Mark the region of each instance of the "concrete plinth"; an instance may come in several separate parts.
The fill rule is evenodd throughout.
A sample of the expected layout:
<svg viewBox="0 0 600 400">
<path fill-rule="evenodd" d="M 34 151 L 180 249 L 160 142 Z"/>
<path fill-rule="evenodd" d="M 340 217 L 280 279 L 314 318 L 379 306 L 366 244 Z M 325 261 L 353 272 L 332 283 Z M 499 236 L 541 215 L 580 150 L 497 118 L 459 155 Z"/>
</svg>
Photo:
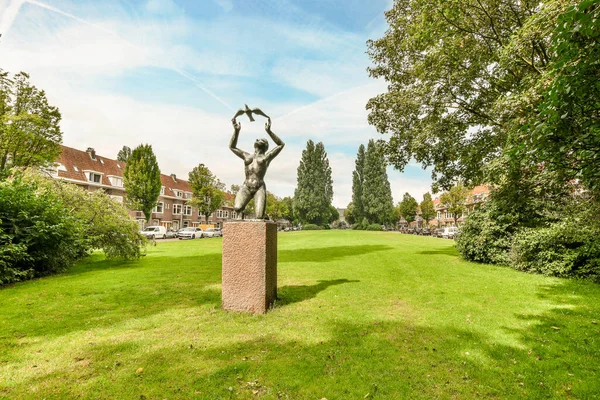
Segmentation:
<svg viewBox="0 0 600 400">
<path fill-rule="evenodd" d="M 259 221 L 236 221 L 225 223 L 223 229 L 222 276 L 222 307 L 226 310 L 256 313 L 265 313 L 275 300 L 277 293 L 277 226 L 275 222 Z"/>
</svg>

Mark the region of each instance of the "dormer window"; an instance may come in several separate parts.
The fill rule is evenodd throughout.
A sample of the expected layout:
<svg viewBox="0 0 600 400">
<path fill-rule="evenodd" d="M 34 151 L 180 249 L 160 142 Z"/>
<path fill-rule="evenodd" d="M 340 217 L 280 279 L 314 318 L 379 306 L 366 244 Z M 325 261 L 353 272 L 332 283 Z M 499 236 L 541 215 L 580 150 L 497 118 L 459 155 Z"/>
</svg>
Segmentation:
<svg viewBox="0 0 600 400">
<path fill-rule="evenodd" d="M 181 198 L 183 197 L 183 192 L 181 191 L 175 191 L 176 197 Z"/>
<path fill-rule="evenodd" d="M 108 178 L 112 186 L 121 187 L 123 187 L 123 178 L 121 177 L 113 176 L 109 176 Z"/>
<path fill-rule="evenodd" d="M 192 193 L 186 192 L 185 194 L 185 198 L 188 199 L 192 199 Z"/>
<path fill-rule="evenodd" d="M 161 187 L 160 195 L 164 195 L 165 193 L 165 188 L 166 187 L 162 186 Z"/>
<path fill-rule="evenodd" d="M 88 181 L 96 183 L 100 183 L 101 181 L 101 175 L 97 173 L 91 172 L 89 172 L 88 175 Z"/>
</svg>

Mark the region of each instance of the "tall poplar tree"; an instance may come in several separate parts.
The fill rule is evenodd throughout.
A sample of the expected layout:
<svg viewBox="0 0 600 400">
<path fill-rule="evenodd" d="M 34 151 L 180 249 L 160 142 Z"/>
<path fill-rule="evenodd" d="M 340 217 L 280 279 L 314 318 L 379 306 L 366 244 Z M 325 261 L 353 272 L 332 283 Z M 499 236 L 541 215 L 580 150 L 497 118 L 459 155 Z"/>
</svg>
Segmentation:
<svg viewBox="0 0 600 400">
<path fill-rule="evenodd" d="M 386 170 L 386 163 L 383 152 L 380 145 L 371 139 L 368 144 L 364 163 L 362 193 L 362 203 L 364 214 L 369 223 L 386 223 L 392 221 L 394 210 L 391 189 Z"/>
<path fill-rule="evenodd" d="M 119 151 L 117 156 L 117 160 L 121 162 L 127 162 L 129 159 L 131 155 L 131 149 L 127 146 L 123 146 L 121 150 Z"/>
<path fill-rule="evenodd" d="M 294 196 L 294 213 L 302 223 L 310 223 L 321 225 L 329 221 L 331 214 L 329 207 L 333 198 L 333 188 L 331 174 L 331 170 L 325 149 L 322 141 L 315 145 L 313 141 L 309 140 L 306 148 L 303 152 L 298 169 L 297 182 L 297 186 Z"/>
<path fill-rule="evenodd" d="M 127 193 L 127 199 L 129 207 L 143 211 L 147 222 L 151 219 L 152 210 L 156 205 L 162 187 L 160 176 L 161 173 L 154 153 L 151 145 L 140 145 L 133 150 L 124 170 L 123 175 L 124 186 Z"/>
<path fill-rule="evenodd" d="M 352 190 L 352 202 L 353 206 L 352 211 L 352 219 L 355 221 L 362 221 L 364 214 L 363 199 L 362 201 L 363 191 L 364 174 L 365 154 L 365 148 L 363 144 L 361 144 L 358 150 L 357 157 L 355 161 L 355 170 L 353 171 Z"/>
</svg>

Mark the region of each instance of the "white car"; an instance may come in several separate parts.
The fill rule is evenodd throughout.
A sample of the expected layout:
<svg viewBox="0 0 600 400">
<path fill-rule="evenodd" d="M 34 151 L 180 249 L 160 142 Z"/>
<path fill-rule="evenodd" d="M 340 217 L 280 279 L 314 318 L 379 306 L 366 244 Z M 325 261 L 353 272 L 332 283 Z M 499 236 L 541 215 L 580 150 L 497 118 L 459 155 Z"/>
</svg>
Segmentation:
<svg viewBox="0 0 600 400">
<path fill-rule="evenodd" d="M 204 232 L 204 236 L 209 238 L 216 237 L 222 237 L 222 231 L 218 228 L 207 228 Z"/>
<path fill-rule="evenodd" d="M 441 235 L 442 238 L 451 239 L 453 239 L 456 235 L 458 232 L 458 228 L 456 227 L 445 227 L 447 228 L 443 228 Z"/>
<path fill-rule="evenodd" d="M 149 239 L 166 239 L 167 235 L 167 231 L 165 227 L 163 226 L 149 226 L 144 229 L 144 230 L 140 232 Z"/>
<path fill-rule="evenodd" d="M 185 239 L 191 239 L 202 238 L 205 236 L 203 230 L 199 227 L 187 227 L 178 231 L 178 237 L 180 240 Z"/>
</svg>

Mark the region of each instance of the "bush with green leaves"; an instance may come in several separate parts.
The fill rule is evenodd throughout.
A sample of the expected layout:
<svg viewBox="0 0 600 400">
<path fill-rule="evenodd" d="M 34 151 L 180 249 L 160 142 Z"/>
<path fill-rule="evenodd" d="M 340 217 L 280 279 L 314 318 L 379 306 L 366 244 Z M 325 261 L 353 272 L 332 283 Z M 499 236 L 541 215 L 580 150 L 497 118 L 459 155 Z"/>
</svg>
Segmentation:
<svg viewBox="0 0 600 400">
<path fill-rule="evenodd" d="M 26 183 L 20 178 L 16 178 L 0 183 L 0 285 L 47 275 L 63 271 L 86 254 L 90 244 L 83 234 L 84 224 L 69 212 L 62 201 L 53 193 L 39 188 L 35 183 Z"/>
<path fill-rule="evenodd" d="M 465 222 L 460 226 L 460 233 L 456 239 L 456 248 L 466 260 L 479 262 L 505 265 L 509 263 L 509 251 L 511 247 L 513 234 L 517 228 L 514 215 L 502 213 L 493 201 L 490 201 L 469 215 Z"/>
<path fill-rule="evenodd" d="M 600 224 L 590 224 L 588 220 L 584 220 L 576 214 L 571 214 L 560 221 L 552 224 L 548 227 L 524 229 L 515 235 L 510 253 L 511 266 L 519 270 L 553 276 L 565 277 L 586 278 L 600 282 Z"/>
<path fill-rule="evenodd" d="M 56 195 L 62 203 L 69 206 L 70 213 L 85 225 L 83 235 L 89 244 L 90 248 L 103 250 L 108 259 L 136 260 L 141 256 L 141 250 L 147 241 L 145 237 L 139 233 L 139 227 L 136 221 L 132 219 L 124 205 L 115 201 L 101 190 L 95 191 L 90 193 L 81 187 L 42 176 L 29 170 L 25 175 L 25 179 L 34 183 L 45 190 Z"/>
<path fill-rule="evenodd" d="M 306 224 L 302 226 L 302 230 L 321 230 L 324 228 L 320 226 L 315 224 Z"/>
<path fill-rule="evenodd" d="M 366 228 L 367 231 L 382 231 L 382 228 L 380 224 L 379 224 L 373 223 L 375 224 L 369 224 Z"/>
</svg>

